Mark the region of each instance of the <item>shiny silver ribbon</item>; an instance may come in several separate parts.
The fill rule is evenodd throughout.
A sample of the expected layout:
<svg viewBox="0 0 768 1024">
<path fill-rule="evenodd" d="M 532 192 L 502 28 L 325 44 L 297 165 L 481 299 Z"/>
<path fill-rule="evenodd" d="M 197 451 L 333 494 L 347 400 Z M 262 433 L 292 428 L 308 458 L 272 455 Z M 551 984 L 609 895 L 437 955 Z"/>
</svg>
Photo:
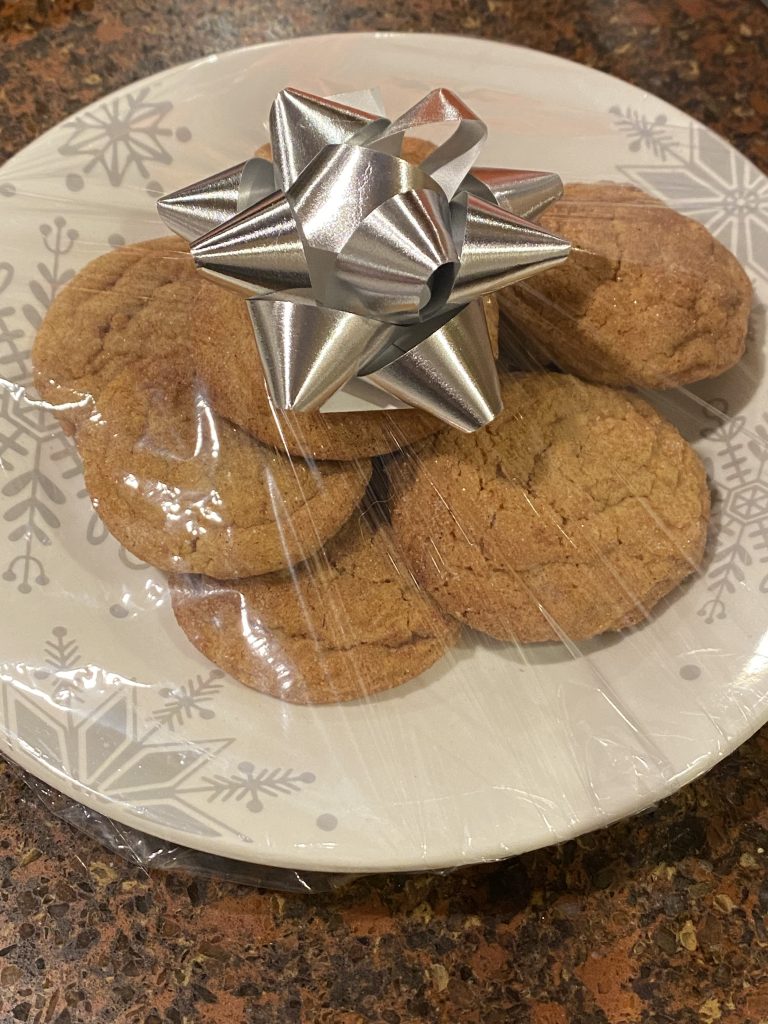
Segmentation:
<svg viewBox="0 0 768 1024">
<path fill-rule="evenodd" d="M 191 242 L 191 254 L 203 275 L 245 294 L 271 398 L 279 409 L 315 410 L 354 376 L 462 430 L 471 432 L 490 422 L 503 408 L 481 297 L 562 262 L 571 250 L 568 243 L 531 220 L 563 193 L 561 179 L 553 173 L 473 167 L 487 134 L 485 124 L 449 89 L 434 90 L 394 121 L 356 104 L 376 107 L 373 93 L 325 98 L 288 88 L 279 93 L 270 111 L 271 161 L 255 157 L 158 200 L 158 213 L 169 228 Z M 444 125 L 454 131 L 417 166 L 400 157 L 405 134 Z"/>
</svg>

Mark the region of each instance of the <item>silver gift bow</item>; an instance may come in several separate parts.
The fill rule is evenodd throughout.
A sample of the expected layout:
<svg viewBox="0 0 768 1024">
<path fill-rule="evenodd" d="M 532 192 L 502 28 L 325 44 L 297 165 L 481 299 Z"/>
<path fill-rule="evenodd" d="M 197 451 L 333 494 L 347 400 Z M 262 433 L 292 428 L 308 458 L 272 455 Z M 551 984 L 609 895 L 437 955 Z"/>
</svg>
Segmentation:
<svg viewBox="0 0 768 1024">
<path fill-rule="evenodd" d="M 562 194 L 561 178 L 551 173 L 472 167 L 487 134 L 485 124 L 449 89 L 435 89 L 395 121 L 359 108 L 347 97 L 324 98 L 293 89 L 280 91 L 270 111 L 271 161 L 255 157 L 158 200 L 158 212 L 167 226 L 190 242 L 196 266 L 209 278 L 245 293 L 272 402 L 280 409 L 315 410 L 354 376 L 467 432 L 489 423 L 503 408 L 481 296 L 563 262 L 571 245 L 530 220 Z M 405 133 L 438 125 L 455 125 L 452 134 L 417 166 L 399 157 Z"/>
</svg>

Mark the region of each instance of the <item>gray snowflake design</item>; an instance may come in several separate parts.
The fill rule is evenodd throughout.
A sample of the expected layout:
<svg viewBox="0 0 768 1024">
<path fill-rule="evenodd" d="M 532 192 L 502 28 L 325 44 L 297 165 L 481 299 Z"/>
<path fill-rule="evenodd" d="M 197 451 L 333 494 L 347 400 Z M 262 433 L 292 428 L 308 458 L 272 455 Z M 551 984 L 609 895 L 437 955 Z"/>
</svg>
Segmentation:
<svg viewBox="0 0 768 1024">
<path fill-rule="evenodd" d="M 76 230 L 68 226 L 65 217 L 58 216 L 53 222 L 40 225 L 39 230 L 46 256 L 44 260 L 37 263 L 37 278 L 30 280 L 28 284 L 34 303 L 25 303 L 20 310 L 30 326 L 35 330 L 39 328 L 43 317 L 57 293 L 74 276 L 75 270 L 66 264 L 66 258 L 70 255 L 79 236 Z M 10 329 L 7 322 L 17 312 L 11 307 L 0 308 L 0 366 L 5 383 L 27 386 L 31 378 L 30 347 L 19 347 L 18 342 L 24 338 L 24 331 Z M 0 296 L 11 284 L 15 272 L 9 263 L 0 264 Z"/>
<path fill-rule="evenodd" d="M 88 672 L 79 667 L 80 653 L 77 642 L 67 637 L 68 630 L 62 626 L 57 626 L 52 629 L 51 637 L 44 643 L 44 662 L 46 667 L 37 668 L 34 672 L 35 679 L 41 681 L 51 681 L 53 699 L 57 704 L 66 705 L 84 702 L 83 689 L 87 684 Z"/>
<path fill-rule="evenodd" d="M 633 152 L 648 151 L 660 160 L 660 164 L 619 166 L 618 170 L 634 183 L 661 198 L 680 212 L 699 221 L 746 265 L 768 281 L 768 179 L 748 161 L 738 155 L 729 144 L 701 125 L 693 124 L 687 129 L 685 137 L 674 139 L 663 114 L 651 119 L 632 110 L 612 107 L 615 127 L 630 137 L 629 149 Z"/>
<path fill-rule="evenodd" d="M 203 719 L 211 719 L 215 717 L 215 711 L 211 705 L 214 697 L 223 688 L 220 680 L 224 678 L 224 673 L 219 670 L 213 670 L 205 677 L 199 675 L 178 687 L 160 689 L 159 694 L 166 699 L 163 707 L 153 713 L 154 719 L 169 728 L 171 731 L 189 721 L 196 715 Z"/>
<path fill-rule="evenodd" d="M 257 770 L 253 763 L 246 761 L 239 764 L 237 773 L 227 776 L 204 777 L 202 787 L 197 791 L 206 794 L 208 802 L 216 800 L 228 801 L 233 799 L 237 802 L 247 799 L 245 806 L 250 812 L 257 813 L 262 811 L 264 806 L 262 796 L 274 797 L 297 792 L 303 787 L 316 781 L 314 773 L 306 771 L 297 773 L 293 768 L 283 769 L 265 769 Z"/>
<path fill-rule="evenodd" d="M 677 150 L 680 144 L 668 127 L 667 115 L 661 113 L 652 118 L 628 106 L 623 109 L 616 105 L 610 107 L 610 113 L 614 115 L 616 127 L 630 137 L 629 149 L 633 152 L 639 152 L 644 149 L 648 149 L 663 161 L 672 156 L 677 155 Z"/>
<path fill-rule="evenodd" d="M 172 138 L 184 143 L 191 138 L 191 132 L 184 126 L 173 129 L 163 124 L 173 108 L 173 103 L 167 100 L 153 101 L 149 99 L 150 87 L 146 86 L 133 93 L 125 93 L 107 100 L 96 108 L 85 111 L 62 126 L 71 133 L 69 140 L 57 150 L 64 157 L 84 157 L 81 173 L 69 173 L 64 182 L 71 191 L 80 191 L 84 185 L 83 176 L 101 169 L 112 186 L 121 186 L 133 170 L 144 182 L 151 195 L 160 195 L 164 191 L 162 185 L 152 178 L 150 167 L 154 165 L 167 166 L 174 160 L 166 145 Z"/>
<path fill-rule="evenodd" d="M 195 734 L 195 724 L 212 722 L 217 716 L 211 700 L 224 686 L 225 675 L 217 669 L 172 688 L 148 686 L 82 662 L 79 645 L 65 626 L 56 626 L 43 646 L 41 666 L 0 663 L 0 719 L 4 722 L 12 756 L 16 747 L 34 751 L 36 760 L 60 778 L 70 779 L 75 792 L 92 796 L 107 805 L 111 802 L 141 808 L 142 817 L 197 836 L 234 835 L 247 844 L 252 842 L 239 818 L 239 829 L 214 808 L 233 801 L 252 814 L 261 814 L 266 800 L 294 795 L 317 780 L 314 772 L 290 768 L 257 766 L 253 761 L 240 761 L 233 772 L 210 773 L 222 755 L 236 743 L 234 736 L 212 737 Z M 336 818 L 326 814 L 315 819 L 315 827 L 328 832 Z M 175 727 L 184 724 L 184 736 L 176 736 Z"/>
<path fill-rule="evenodd" d="M 26 381 L 28 351 L 18 346 L 24 335 L 23 330 L 11 328 L 11 321 L 15 314 L 14 306 L 0 306 L 0 372 L 5 379 L 12 383 L 22 384 Z M 0 300 L 13 281 L 14 269 L 8 262 L 0 263 Z"/>
<path fill-rule="evenodd" d="M 33 585 L 46 586 L 49 582 L 40 551 L 51 545 L 53 532 L 61 527 L 61 510 L 67 499 L 60 483 L 80 474 L 80 465 L 74 447 L 58 428 L 51 414 L 25 394 L 30 381 L 30 348 L 24 345 L 25 332 L 10 329 L 9 323 L 15 312 L 12 307 L 0 308 L 0 365 L 3 375 L 0 385 L 0 466 L 5 478 L 0 494 L 7 502 L 2 514 L 3 522 L 11 527 L 7 540 L 20 551 L 11 557 L 2 574 L 4 581 L 16 583 L 20 593 L 31 593 Z M 39 227 L 46 258 L 37 264 L 37 275 L 28 285 L 33 301 L 22 306 L 21 314 L 34 329 L 59 290 L 75 273 L 66 263 L 78 237 L 78 232 L 68 226 L 65 218 L 57 216 L 54 220 Z M 6 263 L 0 269 L 0 294 L 13 280 L 13 269 Z"/>
<path fill-rule="evenodd" d="M 744 416 L 738 416 L 722 421 L 712 413 L 714 427 L 703 430 L 701 434 L 717 445 L 718 481 L 713 504 L 713 525 L 718 544 L 707 571 L 709 596 L 698 611 L 707 623 L 725 619 L 727 612 L 726 597 L 744 583 L 746 570 L 754 564 L 765 564 L 766 569 L 757 587 L 762 594 L 768 592 L 768 413 L 763 413 L 761 422 L 749 432 Z M 720 400 L 714 408 L 727 414 L 727 404 Z"/>
</svg>

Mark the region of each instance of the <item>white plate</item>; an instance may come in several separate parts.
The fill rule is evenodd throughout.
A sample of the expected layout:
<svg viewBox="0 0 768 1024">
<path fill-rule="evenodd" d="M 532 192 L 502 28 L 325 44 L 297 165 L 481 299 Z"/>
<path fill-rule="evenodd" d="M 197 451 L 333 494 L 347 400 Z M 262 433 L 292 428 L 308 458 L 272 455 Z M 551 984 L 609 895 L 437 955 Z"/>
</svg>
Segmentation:
<svg viewBox="0 0 768 1024">
<path fill-rule="evenodd" d="M 174 623 L 162 578 L 123 553 L 91 513 L 75 453 L 48 414 L 27 402 L 21 388 L 5 387 L 0 406 L 0 675 L 0 742 L 3 752 L 61 791 L 125 824 L 200 850 L 272 865 L 334 870 L 375 870 L 437 867 L 501 857 L 574 836 L 644 807 L 711 767 L 768 719 L 768 381 L 761 368 L 764 323 L 760 317 L 747 361 L 719 380 L 655 400 L 707 459 L 717 491 L 717 528 L 704 570 L 640 630 L 570 650 L 555 645 L 525 649 L 471 639 L 421 678 L 369 703 L 312 709 L 290 706 L 249 691 L 213 669 L 190 645 Z M 485 41 L 428 35 L 347 35 L 295 40 L 226 53 L 161 73 L 102 99 L 44 135 L 0 169 L 0 364 L 4 376 L 22 386 L 29 378 L 29 350 L 36 326 L 55 292 L 82 264 L 111 246 L 164 233 L 154 211 L 154 197 L 243 158 L 265 138 L 260 124 L 277 89 L 291 84 L 325 94 L 380 84 L 388 110 L 396 114 L 437 83 L 454 88 L 489 124 L 484 163 L 558 170 L 565 178 L 633 181 L 701 220 L 739 255 L 763 299 L 768 285 L 768 180 L 726 143 L 676 109 L 620 81 L 555 57 Z"/>
</svg>

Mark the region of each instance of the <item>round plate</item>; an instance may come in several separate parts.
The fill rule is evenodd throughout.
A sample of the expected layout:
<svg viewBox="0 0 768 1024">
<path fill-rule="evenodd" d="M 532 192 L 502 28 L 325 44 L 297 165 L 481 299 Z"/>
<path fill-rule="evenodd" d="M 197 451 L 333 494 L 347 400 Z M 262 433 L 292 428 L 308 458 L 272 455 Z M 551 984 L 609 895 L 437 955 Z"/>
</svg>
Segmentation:
<svg viewBox="0 0 768 1024">
<path fill-rule="evenodd" d="M 756 306 L 754 335 L 746 361 L 717 381 L 653 398 L 706 459 L 716 491 L 713 537 L 703 569 L 640 629 L 587 644 L 517 648 L 472 635 L 424 676 L 367 703 L 317 708 L 296 707 L 253 693 L 225 676 L 195 651 L 174 622 L 163 577 L 129 557 L 104 531 L 91 509 L 74 449 L 49 414 L 25 395 L 33 335 L 55 292 L 88 260 L 116 245 L 165 233 L 154 211 L 154 197 L 239 161 L 266 138 L 262 122 L 277 90 L 292 84 L 324 95 L 378 84 L 389 112 L 396 115 L 437 84 L 453 88 L 488 123 L 489 137 L 482 163 L 557 170 L 567 180 L 613 179 L 637 184 L 702 222 L 740 257 L 763 298 L 768 286 L 768 180 L 722 140 L 676 109 L 618 80 L 551 56 L 487 41 L 428 35 L 346 35 L 288 41 L 222 54 L 160 73 L 100 100 L 42 136 L 0 169 L 0 215 L 4 226 L 0 273 L 0 369 L 10 383 L 0 391 L 0 678 L 0 745 L 5 754 L 70 796 L 130 826 L 186 846 L 243 860 L 296 868 L 358 871 L 439 867 L 506 856 L 573 836 L 645 807 L 712 766 L 768 719 L 768 381 L 760 367 L 765 324 Z"/>
</svg>

